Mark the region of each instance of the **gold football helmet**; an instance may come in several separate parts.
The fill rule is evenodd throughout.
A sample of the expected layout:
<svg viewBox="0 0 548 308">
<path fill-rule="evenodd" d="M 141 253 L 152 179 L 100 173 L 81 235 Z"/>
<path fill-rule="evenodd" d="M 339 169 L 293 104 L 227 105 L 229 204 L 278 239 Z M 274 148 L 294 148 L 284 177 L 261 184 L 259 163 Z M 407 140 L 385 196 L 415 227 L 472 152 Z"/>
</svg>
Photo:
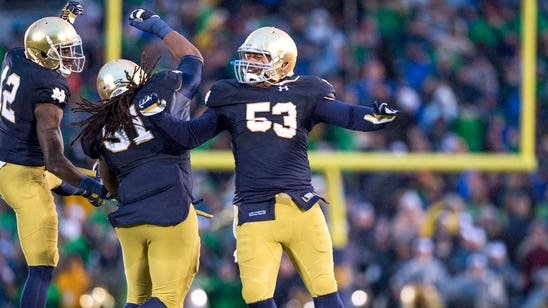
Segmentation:
<svg viewBox="0 0 548 308">
<path fill-rule="evenodd" d="M 139 85 L 146 75 L 143 69 L 138 65 L 130 60 L 122 59 L 116 59 L 108 62 L 103 65 L 100 70 L 97 77 L 96 84 L 97 90 L 99 95 L 103 100 L 111 98 L 121 94 L 127 90 L 130 83 L 129 78 L 132 78 L 132 82 Z"/>
<path fill-rule="evenodd" d="M 82 42 L 80 37 L 69 22 L 58 17 L 45 17 L 36 21 L 27 28 L 24 38 L 24 45 L 26 57 L 30 60 L 42 66 L 50 69 L 57 70 L 66 77 L 72 72 L 82 72 L 85 61 L 85 57 L 82 50 Z"/>
<path fill-rule="evenodd" d="M 297 47 L 293 40 L 286 32 L 274 27 L 262 27 L 252 32 L 238 49 L 239 56 L 239 60 L 234 61 L 234 68 L 237 82 L 254 85 L 263 83 L 270 84 L 274 84 L 286 77 L 293 75 L 297 57 Z M 257 61 L 257 55 L 265 58 L 261 62 Z M 250 61 L 250 54 L 252 54 L 254 60 Z"/>
</svg>

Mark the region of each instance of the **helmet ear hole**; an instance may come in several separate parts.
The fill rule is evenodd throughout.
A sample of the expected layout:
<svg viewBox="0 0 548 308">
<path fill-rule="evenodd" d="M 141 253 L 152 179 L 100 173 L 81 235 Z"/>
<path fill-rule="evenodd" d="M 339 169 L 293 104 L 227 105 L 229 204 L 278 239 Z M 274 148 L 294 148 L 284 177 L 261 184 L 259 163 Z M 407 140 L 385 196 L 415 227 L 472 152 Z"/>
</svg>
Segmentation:
<svg viewBox="0 0 548 308">
<path fill-rule="evenodd" d="M 43 51 L 41 51 L 41 54 L 42 58 L 46 58 L 47 56 L 47 54 Z"/>
</svg>

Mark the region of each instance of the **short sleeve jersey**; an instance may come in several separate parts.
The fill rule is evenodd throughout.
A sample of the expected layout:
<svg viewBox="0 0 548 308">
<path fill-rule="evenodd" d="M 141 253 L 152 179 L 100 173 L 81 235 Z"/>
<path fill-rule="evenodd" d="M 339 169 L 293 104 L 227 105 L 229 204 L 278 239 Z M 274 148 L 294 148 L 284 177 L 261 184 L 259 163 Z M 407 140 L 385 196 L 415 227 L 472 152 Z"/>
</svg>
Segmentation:
<svg viewBox="0 0 548 308">
<path fill-rule="evenodd" d="M 70 92 L 67 80 L 58 72 L 41 66 L 29 60 L 25 56 L 23 48 L 14 48 L 7 52 L 2 64 L 0 102 L 1 100 L 0 127 L 0 161 L 29 166 L 39 166 L 44 165 L 43 153 L 40 146 L 36 130 L 36 119 L 34 113 L 35 106 L 39 103 L 50 103 L 64 109 L 70 98 Z"/>
</svg>

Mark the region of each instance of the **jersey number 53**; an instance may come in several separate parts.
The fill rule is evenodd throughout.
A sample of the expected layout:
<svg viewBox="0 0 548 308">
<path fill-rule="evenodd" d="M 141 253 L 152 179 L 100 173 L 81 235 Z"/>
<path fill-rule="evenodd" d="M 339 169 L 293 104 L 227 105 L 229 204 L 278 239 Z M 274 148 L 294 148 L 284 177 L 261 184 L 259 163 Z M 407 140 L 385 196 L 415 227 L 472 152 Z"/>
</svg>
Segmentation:
<svg viewBox="0 0 548 308">
<path fill-rule="evenodd" d="M 265 132 L 271 129 L 280 137 L 290 139 L 296 135 L 297 123 L 297 107 L 291 102 L 277 103 L 271 107 L 270 102 L 259 102 L 257 103 L 251 103 L 246 105 L 246 112 L 247 128 L 253 132 Z M 256 116 L 261 112 L 269 112 L 273 115 L 283 115 L 283 124 L 274 123 L 265 117 Z"/>
</svg>

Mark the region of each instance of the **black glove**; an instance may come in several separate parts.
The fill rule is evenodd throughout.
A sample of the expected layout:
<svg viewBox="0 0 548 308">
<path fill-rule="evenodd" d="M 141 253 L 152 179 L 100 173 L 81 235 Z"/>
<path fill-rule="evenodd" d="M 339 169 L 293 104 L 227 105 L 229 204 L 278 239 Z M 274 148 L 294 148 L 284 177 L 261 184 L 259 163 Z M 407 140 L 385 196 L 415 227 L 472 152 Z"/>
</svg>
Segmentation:
<svg viewBox="0 0 548 308">
<path fill-rule="evenodd" d="M 72 24 L 73 24 L 77 16 L 83 14 L 83 6 L 77 1 L 68 1 L 62 9 L 61 11 L 60 18 L 61 18 L 68 21 Z"/>
<path fill-rule="evenodd" d="M 145 116 L 151 116 L 161 112 L 165 109 L 167 103 L 164 99 L 160 99 L 156 93 L 151 93 L 140 100 L 137 104 L 137 110 Z"/>
<path fill-rule="evenodd" d="M 374 102 L 373 107 L 373 114 L 368 114 L 364 116 L 364 119 L 374 124 L 379 124 L 388 123 L 394 120 L 399 112 L 397 109 L 393 109 L 389 107 L 387 103 L 382 103 Z"/>
<path fill-rule="evenodd" d="M 174 30 L 170 26 L 165 23 L 160 17 L 151 11 L 143 8 L 139 8 L 132 11 L 129 17 L 130 25 L 142 31 L 154 34 L 162 39 L 169 33 Z"/>
</svg>

